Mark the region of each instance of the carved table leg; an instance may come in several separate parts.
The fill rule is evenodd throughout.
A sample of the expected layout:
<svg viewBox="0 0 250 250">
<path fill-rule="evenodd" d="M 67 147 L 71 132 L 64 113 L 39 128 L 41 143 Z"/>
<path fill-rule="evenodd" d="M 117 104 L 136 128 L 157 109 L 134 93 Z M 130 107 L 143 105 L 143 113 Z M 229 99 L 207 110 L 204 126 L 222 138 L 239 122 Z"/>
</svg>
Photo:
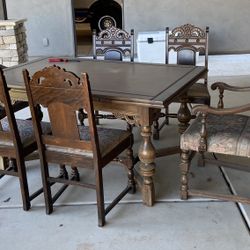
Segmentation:
<svg viewBox="0 0 250 250">
<path fill-rule="evenodd" d="M 180 107 L 178 111 L 177 117 L 179 122 L 179 131 L 181 135 L 185 130 L 186 130 L 189 125 L 189 121 L 190 121 L 192 117 L 187 105 L 188 99 L 186 96 L 183 96 L 180 101 L 181 101 L 181 103 Z"/>
<path fill-rule="evenodd" d="M 151 141 L 151 126 L 141 126 L 141 130 L 142 142 L 139 149 L 138 155 L 141 162 L 140 167 L 140 173 L 143 179 L 142 187 L 142 191 L 143 201 L 147 206 L 153 206 L 155 199 L 155 191 L 154 187 L 153 176 L 155 172 L 155 165 L 154 160 L 156 156 L 155 149 Z"/>
</svg>

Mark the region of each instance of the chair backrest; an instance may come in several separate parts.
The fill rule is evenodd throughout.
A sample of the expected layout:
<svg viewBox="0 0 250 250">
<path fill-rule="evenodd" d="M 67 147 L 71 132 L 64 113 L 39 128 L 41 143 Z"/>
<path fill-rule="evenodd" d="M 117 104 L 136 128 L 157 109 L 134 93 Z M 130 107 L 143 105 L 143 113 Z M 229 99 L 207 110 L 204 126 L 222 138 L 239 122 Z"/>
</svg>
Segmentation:
<svg viewBox="0 0 250 250">
<path fill-rule="evenodd" d="M 93 152 L 94 157 L 100 157 L 99 143 L 98 139 L 91 93 L 90 86 L 87 73 L 83 73 L 80 78 L 74 74 L 54 65 L 38 71 L 30 78 L 27 70 L 23 71 L 26 87 L 29 102 L 33 121 L 36 138 L 38 142 L 38 147 L 60 147 L 89 151 Z M 41 125 L 39 119 L 38 105 L 41 105 L 47 108 L 51 126 L 52 134 L 42 134 Z M 88 115 L 89 128 L 85 135 L 83 134 L 80 135 L 77 116 L 76 112 L 82 107 Z"/>
<path fill-rule="evenodd" d="M 9 131 L 3 130 L 1 122 L 0 125 L 0 139 L 3 144 L 10 145 L 14 144 L 15 148 L 20 152 L 22 143 L 21 142 L 20 136 L 19 134 L 17 125 L 13 109 L 9 93 L 9 90 L 2 70 L 0 67 L 0 101 L 2 106 L 3 104 L 4 111 L 8 119 Z"/>
<path fill-rule="evenodd" d="M 96 60 L 98 55 L 104 55 L 105 59 L 108 60 L 122 60 L 123 56 L 129 55 L 130 57 L 130 61 L 133 62 L 134 60 L 134 30 L 131 30 L 131 31 L 130 35 L 129 33 L 125 31 L 115 27 L 112 27 L 105 30 L 103 30 L 97 35 L 95 29 L 93 32 L 93 58 Z"/>
<path fill-rule="evenodd" d="M 166 29 L 166 63 L 169 64 L 169 57 L 171 49 L 177 53 L 177 64 L 192 65 L 196 65 L 196 54 L 198 53 L 204 55 L 204 66 L 208 69 L 208 40 L 209 26 L 204 30 L 191 24 L 187 24 L 174 28 L 170 33 L 168 26 Z"/>
</svg>

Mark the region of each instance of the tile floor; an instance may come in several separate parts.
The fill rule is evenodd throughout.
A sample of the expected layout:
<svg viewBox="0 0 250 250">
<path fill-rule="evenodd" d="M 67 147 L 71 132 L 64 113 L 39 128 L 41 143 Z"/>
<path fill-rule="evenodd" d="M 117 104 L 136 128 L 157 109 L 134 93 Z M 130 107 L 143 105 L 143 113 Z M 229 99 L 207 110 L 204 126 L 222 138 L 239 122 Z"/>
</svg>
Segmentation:
<svg viewBox="0 0 250 250">
<path fill-rule="evenodd" d="M 87 190 L 76 187 L 70 187 L 57 201 L 54 213 L 49 216 L 45 214 L 42 195 L 33 201 L 31 210 L 27 212 L 22 211 L 20 195 L 18 191 L 18 184 L 15 178 L 5 177 L 0 183 L 0 249 L 9 250 L 57 249 L 64 250 L 97 250 L 106 249 L 123 250 L 127 249 L 138 250 L 142 249 L 147 250 L 161 249 L 172 250 L 192 249 L 211 250 L 218 249 L 223 250 L 250 249 L 250 239 L 247 224 L 250 220 L 250 206 L 241 205 L 241 213 L 236 204 L 229 202 L 222 202 L 198 198 L 194 198 L 184 202 L 179 199 L 179 184 L 178 155 L 156 159 L 157 169 L 155 177 L 157 202 L 154 207 L 149 208 L 142 205 L 140 191 L 133 195 L 128 195 L 107 217 L 107 225 L 103 228 L 97 228 L 97 220 L 94 191 Z M 209 83 L 219 80 L 237 84 L 246 85 L 250 82 L 250 56 L 211 56 L 210 63 Z M 229 188 L 217 167 L 197 168 L 193 160 L 191 183 L 193 187 L 202 188 L 210 191 L 217 190 L 229 194 Z M 108 203 L 118 190 L 126 184 L 124 170 L 114 164 L 104 170 L 105 199 Z M 233 170 L 226 170 L 226 174 L 236 193 L 248 195 L 250 174 Z M 160 141 L 154 142 L 156 147 L 178 144 L 178 138 L 176 121 L 171 120 L 171 125 L 162 131 Z M 27 167 L 30 189 L 34 190 L 41 185 L 38 161 L 29 162 Z M 243 92 L 238 99 L 235 94 L 227 93 L 227 106 L 249 102 L 249 94 Z M 103 126 L 126 127 L 122 121 L 102 121 Z M 135 151 L 138 146 L 139 138 L 138 129 L 135 129 Z M 87 172 L 81 171 L 82 178 L 91 179 Z M 212 93 L 213 105 L 218 94 Z M 27 113 L 22 112 L 17 115 L 24 117 Z M 178 105 L 172 105 L 171 109 L 176 110 Z"/>
</svg>

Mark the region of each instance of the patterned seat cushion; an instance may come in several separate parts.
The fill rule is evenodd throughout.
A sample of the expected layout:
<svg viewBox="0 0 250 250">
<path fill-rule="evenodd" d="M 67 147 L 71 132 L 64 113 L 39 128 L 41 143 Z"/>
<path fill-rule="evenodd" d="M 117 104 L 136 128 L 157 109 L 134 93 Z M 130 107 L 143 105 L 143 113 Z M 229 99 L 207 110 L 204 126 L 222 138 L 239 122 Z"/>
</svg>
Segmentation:
<svg viewBox="0 0 250 250">
<path fill-rule="evenodd" d="M 104 156 L 109 152 L 113 150 L 117 145 L 127 139 L 131 136 L 131 133 L 127 131 L 116 129 L 102 128 L 98 127 L 97 129 L 100 149 L 102 156 Z M 81 155 L 91 157 L 93 156 L 92 152 L 89 151 L 65 147 L 57 146 L 53 146 L 47 145 L 46 148 L 48 150 L 55 151 L 63 153 L 67 153 Z M 79 126 L 80 139 L 90 141 L 89 128 L 86 126 Z"/>
<path fill-rule="evenodd" d="M 33 121 L 29 120 L 16 119 L 17 124 L 19 133 L 22 143 L 24 147 L 29 145 L 34 142 L 35 142 L 35 137 L 32 122 Z M 5 117 L 5 118 L 1 120 L 1 130 L 4 131 L 10 131 L 9 125 L 7 117 Z M 51 131 L 50 124 L 48 123 L 42 122 L 42 128 L 45 134 L 46 133 L 50 133 Z M 13 146 L 13 141 L 4 141 L 0 139 L 0 145 Z"/>
<path fill-rule="evenodd" d="M 241 156 L 246 157 L 250 157 L 250 117 L 242 115 L 227 115 L 221 116 L 209 114 L 207 118 L 207 151 L 212 152 L 230 155 Z M 197 117 L 181 137 L 180 145 L 181 149 L 188 150 L 198 151 L 200 137 L 201 121 L 201 117 Z"/>
</svg>

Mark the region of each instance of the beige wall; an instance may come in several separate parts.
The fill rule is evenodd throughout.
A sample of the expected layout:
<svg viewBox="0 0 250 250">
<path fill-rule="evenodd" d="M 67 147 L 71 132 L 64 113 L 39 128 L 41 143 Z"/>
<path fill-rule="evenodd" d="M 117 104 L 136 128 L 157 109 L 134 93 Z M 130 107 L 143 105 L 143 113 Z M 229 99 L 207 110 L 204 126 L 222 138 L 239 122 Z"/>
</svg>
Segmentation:
<svg viewBox="0 0 250 250">
<path fill-rule="evenodd" d="M 250 24 L 250 1 L 248 0 L 194 0 L 146 0 L 124 0 L 125 26 L 127 30 L 134 28 L 136 32 L 141 31 L 145 31 L 164 30 L 166 26 L 173 27 L 186 23 L 191 23 L 202 27 L 209 26 L 210 28 L 209 49 L 210 53 L 230 53 L 234 52 L 238 53 L 245 52 L 250 52 L 250 34 L 249 30 Z"/>
<path fill-rule="evenodd" d="M 61 56 L 66 55 L 73 56 L 75 53 L 73 23 L 71 4 L 71 0 L 6 0 L 8 15 L 9 19 L 19 19 L 24 18 L 28 20 L 25 23 L 28 47 L 28 56 Z M 48 46 L 45 46 L 43 42 L 44 38 L 48 40 Z"/>
</svg>

